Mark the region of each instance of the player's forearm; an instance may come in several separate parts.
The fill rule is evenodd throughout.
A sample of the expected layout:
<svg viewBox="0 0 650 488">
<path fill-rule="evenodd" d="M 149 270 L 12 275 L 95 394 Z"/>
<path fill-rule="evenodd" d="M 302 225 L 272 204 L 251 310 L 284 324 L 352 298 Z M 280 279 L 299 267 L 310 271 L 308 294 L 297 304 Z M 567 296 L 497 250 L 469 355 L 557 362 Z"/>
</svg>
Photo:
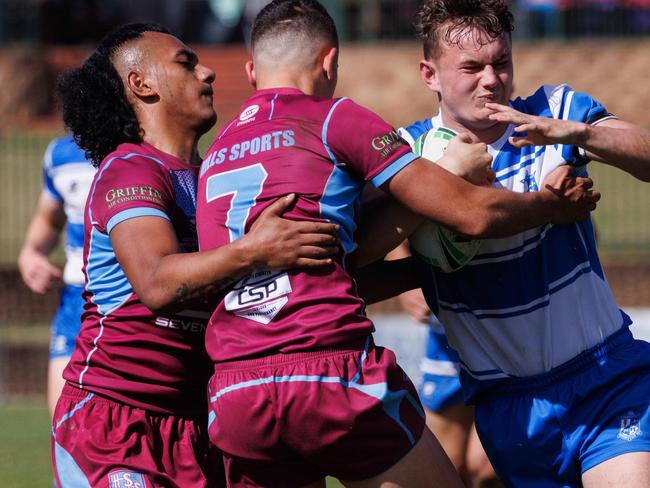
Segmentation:
<svg viewBox="0 0 650 488">
<path fill-rule="evenodd" d="M 36 252 L 46 256 L 50 254 L 58 244 L 59 239 L 62 229 L 59 225 L 55 225 L 46 218 L 39 214 L 35 214 L 28 228 L 22 250 L 29 252 Z"/>
<path fill-rule="evenodd" d="M 591 179 L 573 176 L 571 166 L 561 166 L 549 174 L 542 183 L 540 191 L 523 194 L 487 187 L 471 185 L 434 164 L 421 164 L 419 159 L 398 173 L 386 183 L 386 189 L 412 210 L 444 226 L 458 234 L 471 238 L 497 238 L 515 234 L 524 230 L 548 223 L 562 224 L 575 222 L 586 217 L 595 207 L 600 195 L 597 191 L 591 191 Z"/>
<path fill-rule="evenodd" d="M 368 304 L 374 303 L 391 298 L 418 287 L 417 275 L 413 263 L 413 258 L 410 257 L 401 259 L 389 261 L 379 261 L 359 269 L 354 273 L 358 288 L 359 296 Z"/>
<path fill-rule="evenodd" d="M 499 190 L 476 187 L 476 194 L 469 197 L 476 202 L 476 210 L 473 214 L 475 225 L 470 235 L 466 233 L 467 237 L 476 238 L 500 238 L 509 236 L 543 225 L 554 222 L 558 220 L 558 214 L 561 210 L 552 195 L 547 192 L 534 192 L 523 194 L 516 193 L 505 190 Z"/>
<path fill-rule="evenodd" d="M 587 152 L 587 157 L 614 166 L 627 172 L 642 181 L 650 182 L 650 132 L 631 124 L 619 122 L 619 124 L 626 124 L 616 128 L 603 125 L 587 126 L 581 135 L 578 145 Z"/>
<path fill-rule="evenodd" d="M 532 209 L 529 203 L 541 197 L 534 195 L 524 195 L 488 187 L 481 187 L 470 184 L 434 164 L 426 163 L 417 168 L 420 163 L 416 161 L 394 177 L 387 183 L 387 189 L 399 200 L 413 211 L 444 226 L 458 234 L 471 238 L 500 237 L 514 234 L 522 230 L 539 225 L 540 217 L 531 215 Z M 548 222 L 545 210 L 542 223 Z"/>
<path fill-rule="evenodd" d="M 213 308 L 216 304 L 215 301 L 224 290 L 255 269 L 254 252 L 242 242 L 236 242 L 219 248 L 203 252 L 171 254 L 162 258 L 149 280 L 150 285 L 144 295 L 138 294 L 145 305 L 156 313 L 169 313 L 189 308 L 209 305 Z"/>
</svg>

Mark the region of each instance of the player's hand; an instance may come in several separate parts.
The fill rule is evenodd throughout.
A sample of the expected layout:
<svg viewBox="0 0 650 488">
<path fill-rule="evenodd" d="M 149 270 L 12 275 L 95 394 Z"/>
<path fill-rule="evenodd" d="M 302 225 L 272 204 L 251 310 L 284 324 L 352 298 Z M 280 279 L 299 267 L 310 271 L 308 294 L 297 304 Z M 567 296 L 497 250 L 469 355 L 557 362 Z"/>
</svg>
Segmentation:
<svg viewBox="0 0 650 488">
<path fill-rule="evenodd" d="M 255 222 L 246 236 L 255 253 L 255 262 L 257 266 L 265 268 L 322 267 L 332 264 L 332 258 L 340 252 L 338 235 L 339 225 L 322 222 L 296 221 L 283 218 L 282 214 L 294 204 L 296 197 L 294 193 L 277 200 L 262 212 Z"/>
<path fill-rule="evenodd" d="M 590 212 L 596 208 L 596 204 L 599 200 L 601 195 L 598 191 L 592 190 L 593 182 L 590 178 L 573 176 L 573 167 L 567 165 L 562 165 L 549 174 L 542 183 L 540 192 L 548 192 L 554 200 L 554 209 L 552 223 L 559 224 L 569 224 L 587 218 Z"/>
<path fill-rule="evenodd" d="M 472 143 L 469 135 L 465 133 L 460 133 L 459 135 L 451 139 L 443 157 L 439 159 L 436 163 L 448 171 L 460 177 L 473 184 L 481 186 L 486 185 L 491 185 L 495 178 L 495 174 L 491 167 L 492 156 L 487 153 L 487 146 L 483 143 Z"/>
<path fill-rule="evenodd" d="M 529 115 L 518 111 L 509 106 L 493 103 L 486 103 L 485 107 L 494 111 L 488 116 L 491 120 L 515 125 L 514 132 L 521 135 L 510 137 L 509 141 L 514 147 L 537 146 L 559 144 L 579 145 L 585 134 L 588 125 L 579 122 Z"/>
<path fill-rule="evenodd" d="M 61 269 L 51 264 L 45 255 L 34 250 L 28 249 L 23 249 L 18 260 L 18 265 L 23 281 L 33 292 L 41 294 L 45 293 L 61 282 L 63 273 Z"/>
<path fill-rule="evenodd" d="M 404 311 L 416 322 L 423 324 L 430 324 L 430 319 L 431 311 L 427 304 L 423 295 L 421 289 L 413 289 L 399 295 L 398 299 Z"/>
</svg>

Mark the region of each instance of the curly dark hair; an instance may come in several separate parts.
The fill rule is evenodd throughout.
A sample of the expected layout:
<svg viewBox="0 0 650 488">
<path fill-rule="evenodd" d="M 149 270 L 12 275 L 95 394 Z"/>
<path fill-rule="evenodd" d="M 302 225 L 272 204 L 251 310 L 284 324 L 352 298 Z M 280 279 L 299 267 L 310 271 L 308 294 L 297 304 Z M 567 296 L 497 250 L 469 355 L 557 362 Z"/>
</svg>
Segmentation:
<svg viewBox="0 0 650 488">
<path fill-rule="evenodd" d="M 432 59 L 440 54 L 440 42 L 443 38 L 447 43 L 459 45 L 468 29 L 475 29 L 486 34 L 491 39 L 499 37 L 506 32 L 509 36 L 513 30 L 513 18 L 505 0 L 426 0 L 417 13 L 415 25 L 416 30 L 423 43 L 424 55 L 426 59 Z M 479 38 L 478 42 L 487 42 Z"/>
<path fill-rule="evenodd" d="M 103 38 L 95 50 L 80 67 L 64 74 L 59 80 L 57 88 L 62 103 L 64 124 L 94 166 L 98 167 L 102 160 L 120 144 L 126 142 L 140 143 L 142 139 L 142 131 L 134 111 L 126 96 L 123 83 L 112 63 L 112 57 L 121 46 L 147 32 L 170 33 L 165 27 L 154 23 L 134 23 L 118 27 Z"/>
<path fill-rule="evenodd" d="M 338 46 L 338 34 L 334 21 L 325 8 L 317 0 L 274 0 L 261 10 L 254 21 L 251 34 L 251 47 L 254 52 L 257 44 L 268 35 L 276 35 L 280 33 L 289 32 L 306 35 L 312 38 L 321 38 L 326 40 L 334 46 Z"/>
</svg>

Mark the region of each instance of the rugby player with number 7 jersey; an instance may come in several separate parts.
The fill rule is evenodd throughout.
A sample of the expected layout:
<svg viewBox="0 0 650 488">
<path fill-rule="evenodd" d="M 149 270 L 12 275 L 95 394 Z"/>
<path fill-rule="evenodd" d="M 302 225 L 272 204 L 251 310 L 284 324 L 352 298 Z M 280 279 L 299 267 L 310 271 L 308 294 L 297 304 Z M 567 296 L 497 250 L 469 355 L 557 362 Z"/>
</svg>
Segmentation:
<svg viewBox="0 0 650 488">
<path fill-rule="evenodd" d="M 412 210 L 468 236 L 503 236 L 550 222 L 566 223 L 585 217 L 598 198 L 587 179 L 566 178 L 566 170 L 553 174 L 536 194 L 522 195 L 473 185 L 412 154 L 409 147 L 384 120 L 346 98 L 332 99 L 337 79 L 338 39 L 333 21 L 321 4 L 313 0 L 274 0 L 256 18 L 252 33 L 252 59 L 245 67 L 256 92 L 242 105 L 241 113 L 221 130 L 205 157 L 200 173 L 197 206 L 197 227 L 201 250 L 220 248 L 244 237 L 261 213 L 274 200 L 289 193 L 297 194 L 297 201 L 286 217 L 339 224 L 342 251 L 330 266 L 318 270 L 270 268 L 250 274 L 231 287 L 210 318 L 205 344 L 215 367 L 209 390 L 209 437 L 223 452 L 229 486 L 322 486 L 325 475 L 334 475 L 348 486 L 376 486 L 387 481 L 395 486 L 463 486 L 452 465 L 424 424 L 423 411 L 413 385 L 396 362 L 393 352 L 373 345 L 372 328 L 347 267 L 346 256 L 355 249 L 354 237 L 360 192 L 367 182 L 388 192 Z M 444 158 L 469 161 L 488 171 L 490 160 L 482 144 L 468 144 L 458 137 L 450 145 Z"/>
</svg>

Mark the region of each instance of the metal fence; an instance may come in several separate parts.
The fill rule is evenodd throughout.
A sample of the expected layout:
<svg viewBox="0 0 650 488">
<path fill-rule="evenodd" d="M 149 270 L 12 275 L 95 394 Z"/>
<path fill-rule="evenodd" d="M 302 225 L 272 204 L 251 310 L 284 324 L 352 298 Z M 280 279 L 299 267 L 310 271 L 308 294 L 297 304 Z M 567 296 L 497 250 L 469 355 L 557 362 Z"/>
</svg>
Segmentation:
<svg viewBox="0 0 650 488">
<path fill-rule="evenodd" d="M 35 209 L 41 187 L 42 175 L 42 160 L 45 149 L 54 134 L 36 134 L 28 132 L 8 132 L 0 135 L 0 267 L 14 267 L 27 225 Z"/>
</svg>

